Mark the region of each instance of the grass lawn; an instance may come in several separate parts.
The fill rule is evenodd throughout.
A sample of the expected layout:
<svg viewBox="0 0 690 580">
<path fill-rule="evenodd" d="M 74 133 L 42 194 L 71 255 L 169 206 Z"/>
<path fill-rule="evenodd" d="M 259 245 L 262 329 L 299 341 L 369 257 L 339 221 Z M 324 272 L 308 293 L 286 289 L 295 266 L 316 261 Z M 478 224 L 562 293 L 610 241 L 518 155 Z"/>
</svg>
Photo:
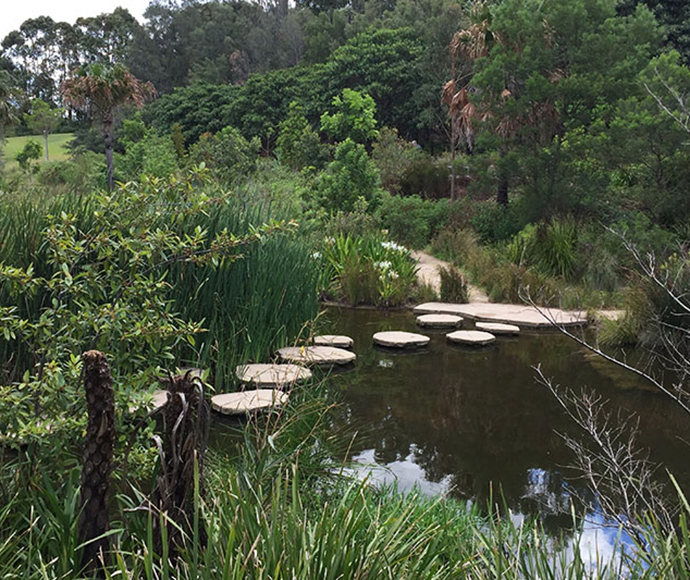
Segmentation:
<svg viewBox="0 0 690 580">
<path fill-rule="evenodd" d="M 2 149 L 2 157 L 8 168 L 16 164 L 15 157 L 30 139 L 36 140 L 44 151 L 44 139 L 42 135 L 37 135 L 33 136 L 25 136 L 11 137 L 7 138 Z M 69 152 L 67 145 L 74 137 L 74 133 L 62 133 L 49 135 L 48 141 L 49 155 L 50 161 L 60 161 L 68 158 Z M 45 162 L 43 155 L 40 162 Z"/>
</svg>

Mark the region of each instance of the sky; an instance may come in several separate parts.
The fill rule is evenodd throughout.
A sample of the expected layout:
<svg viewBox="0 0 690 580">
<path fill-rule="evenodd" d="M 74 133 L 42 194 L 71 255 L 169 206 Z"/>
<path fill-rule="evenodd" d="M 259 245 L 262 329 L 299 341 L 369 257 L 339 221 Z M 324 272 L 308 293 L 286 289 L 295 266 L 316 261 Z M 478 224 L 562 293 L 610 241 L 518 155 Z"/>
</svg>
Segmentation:
<svg viewBox="0 0 690 580">
<path fill-rule="evenodd" d="M 50 16 L 56 21 L 65 21 L 73 25 L 78 17 L 86 17 L 111 12 L 119 6 L 127 9 L 134 17 L 143 23 L 143 14 L 151 0 L 0 0 L 0 43 L 9 32 L 17 29 L 27 19 L 42 16 Z"/>
</svg>

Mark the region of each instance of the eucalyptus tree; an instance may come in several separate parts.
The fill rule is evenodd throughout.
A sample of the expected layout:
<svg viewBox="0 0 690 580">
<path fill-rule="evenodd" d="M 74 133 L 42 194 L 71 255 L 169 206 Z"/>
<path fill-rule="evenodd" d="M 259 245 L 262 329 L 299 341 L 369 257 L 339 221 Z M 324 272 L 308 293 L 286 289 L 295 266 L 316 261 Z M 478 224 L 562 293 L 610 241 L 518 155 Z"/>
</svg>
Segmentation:
<svg viewBox="0 0 690 580">
<path fill-rule="evenodd" d="M 31 112 L 24 115 L 24 118 L 29 128 L 35 133 L 39 133 L 44 137 L 45 153 L 45 160 L 49 162 L 49 154 L 48 139 L 50 134 L 53 133 L 62 118 L 63 110 L 58 108 L 51 108 L 49 104 L 39 99 L 36 99 L 31 102 Z"/>
<path fill-rule="evenodd" d="M 106 66 L 98 63 L 77 69 L 61 86 L 61 92 L 64 100 L 69 106 L 85 111 L 93 119 L 102 123 L 107 169 L 107 189 L 112 190 L 114 184 L 113 137 L 116 110 L 125 105 L 132 105 L 140 109 L 146 101 L 155 95 L 155 90 L 151 82 L 142 82 L 132 75 L 127 68 L 122 65 Z"/>
</svg>

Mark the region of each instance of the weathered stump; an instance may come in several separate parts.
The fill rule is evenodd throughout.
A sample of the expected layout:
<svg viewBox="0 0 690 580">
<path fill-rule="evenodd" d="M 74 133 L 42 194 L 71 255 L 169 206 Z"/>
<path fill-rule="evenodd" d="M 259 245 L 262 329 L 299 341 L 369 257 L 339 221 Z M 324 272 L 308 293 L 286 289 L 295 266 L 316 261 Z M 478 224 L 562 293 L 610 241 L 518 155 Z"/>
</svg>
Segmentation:
<svg viewBox="0 0 690 580">
<path fill-rule="evenodd" d="M 203 383 L 189 372 L 172 377 L 167 381 L 168 400 L 161 410 L 163 421 L 163 441 L 161 447 L 161 463 L 153 502 L 159 513 L 167 515 L 166 522 L 170 520 L 176 523 L 166 523 L 167 539 L 168 548 L 171 558 L 175 559 L 178 548 L 184 545 L 183 531 L 190 534 L 192 530 L 195 484 L 195 468 L 199 479 L 198 490 L 203 494 L 203 473 L 204 459 L 209 423 L 209 410 L 203 396 Z M 156 523 L 156 547 L 162 554 L 163 533 Z M 206 536 L 204 526 L 200 525 L 200 541 L 204 546 Z"/>
<path fill-rule="evenodd" d="M 114 398 L 111 374 L 105 355 L 98 351 L 92 350 L 83 354 L 84 382 L 88 413 L 88 420 L 85 444 L 84 460 L 81 477 L 81 512 L 78 533 L 80 542 L 85 544 L 82 559 L 82 565 L 89 572 L 100 570 L 99 576 L 103 576 L 101 562 L 110 547 L 108 537 L 103 537 L 109 526 L 108 502 L 114 443 L 115 439 Z"/>
</svg>

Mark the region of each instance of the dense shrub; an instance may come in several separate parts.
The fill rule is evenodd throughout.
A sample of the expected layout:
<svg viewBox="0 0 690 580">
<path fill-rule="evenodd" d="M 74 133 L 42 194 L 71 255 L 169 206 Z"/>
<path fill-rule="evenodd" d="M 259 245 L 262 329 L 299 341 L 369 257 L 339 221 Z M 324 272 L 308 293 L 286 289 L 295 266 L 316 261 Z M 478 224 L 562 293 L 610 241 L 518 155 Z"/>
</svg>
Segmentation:
<svg viewBox="0 0 690 580">
<path fill-rule="evenodd" d="M 450 196 L 450 172 L 447 166 L 435 162 L 431 157 L 426 156 L 422 156 L 410 163 L 402 172 L 400 180 L 400 193 L 403 195 L 412 195 L 416 194 L 429 199 L 438 199 Z"/>
<path fill-rule="evenodd" d="M 298 171 L 305 167 L 313 167 L 321 169 L 327 160 L 327 150 L 321 143 L 319 135 L 311 126 L 296 102 L 291 102 L 287 119 L 280 124 L 278 138 L 276 144 L 276 155 L 280 162 Z"/>
<path fill-rule="evenodd" d="M 334 159 L 318 177 L 315 183 L 316 196 L 320 204 L 327 212 L 332 213 L 339 211 L 351 212 L 355 209 L 358 199 L 362 198 L 372 210 L 378 205 L 381 194 L 380 177 L 376 168 L 370 159 L 363 145 L 359 144 L 348 138 L 337 146 Z"/>
<path fill-rule="evenodd" d="M 407 197 L 384 195 L 379 210 L 379 214 L 382 227 L 388 229 L 392 238 L 401 243 L 413 248 L 423 248 L 429 243 L 431 239 L 447 222 L 449 216 L 450 204 L 447 200 L 432 201 L 423 199 L 416 195 Z"/>
<path fill-rule="evenodd" d="M 233 183 L 239 178 L 248 176 L 255 170 L 261 145 L 258 137 L 247 141 L 236 128 L 229 126 L 215 134 L 204 133 L 189 149 L 188 159 L 190 163 L 197 165 L 204 163 L 206 167 L 210 169 L 225 183 Z"/>
<path fill-rule="evenodd" d="M 411 164 L 422 156 L 421 150 L 414 144 L 399 137 L 397 129 L 385 127 L 379 131 L 377 139 L 373 144 L 371 156 L 380 173 L 383 187 L 392 194 L 399 193 L 401 189 L 402 176 Z"/>
</svg>

